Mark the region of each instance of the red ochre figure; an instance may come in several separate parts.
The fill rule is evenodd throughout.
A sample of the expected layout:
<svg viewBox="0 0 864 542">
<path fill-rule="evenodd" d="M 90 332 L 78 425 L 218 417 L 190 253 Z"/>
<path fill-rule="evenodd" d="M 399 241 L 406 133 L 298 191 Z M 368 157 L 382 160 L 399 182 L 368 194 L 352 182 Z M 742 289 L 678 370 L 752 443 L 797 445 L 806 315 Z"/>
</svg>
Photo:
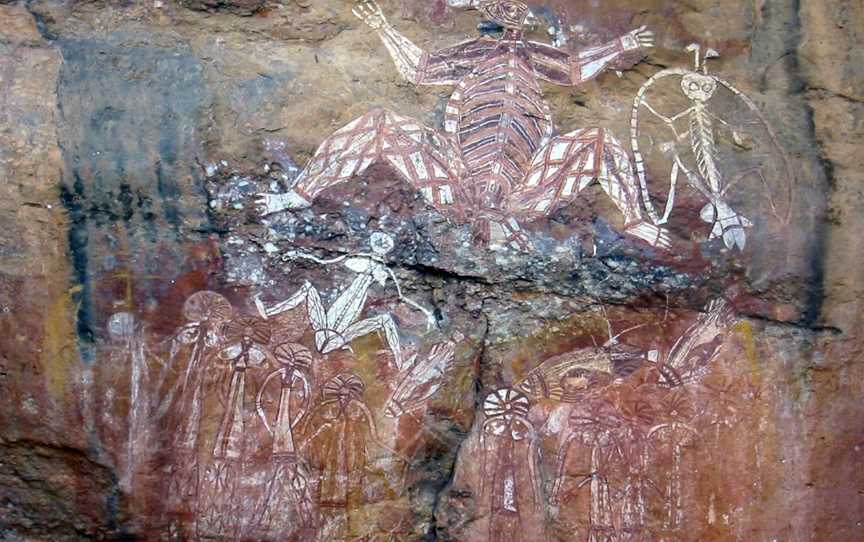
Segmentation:
<svg viewBox="0 0 864 542">
<path fill-rule="evenodd" d="M 415 85 L 443 85 L 455 87 L 445 110 L 443 134 L 387 109 L 376 109 L 349 123 L 324 141 L 288 193 L 259 195 L 259 208 L 265 214 L 307 207 L 322 191 L 358 176 L 374 163 L 387 162 L 433 206 L 457 222 L 473 222 L 475 239 L 495 245 L 525 248 L 528 242 L 519 224 L 540 218 L 573 201 L 581 190 L 596 180 L 623 215 L 625 232 L 653 245 L 669 246 L 667 232 L 643 218 L 638 185 L 628 153 L 605 128 L 587 128 L 556 136 L 550 109 L 543 97 L 539 81 L 568 86 L 578 85 L 599 75 L 627 51 L 653 46 L 653 34 L 642 27 L 608 43 L 573 53 L 526 39 L 523 31 L 531 25 L 533 14 L 523 2 L 476 0 L 459 4 L 476 8 L 504 28 L 499 38 L 485 36 L 431 53 L 421 49 L 392 27 L 375 1 L 359 2 L 353 12 L 378 34 L 404 78 Z"/>
</svg>

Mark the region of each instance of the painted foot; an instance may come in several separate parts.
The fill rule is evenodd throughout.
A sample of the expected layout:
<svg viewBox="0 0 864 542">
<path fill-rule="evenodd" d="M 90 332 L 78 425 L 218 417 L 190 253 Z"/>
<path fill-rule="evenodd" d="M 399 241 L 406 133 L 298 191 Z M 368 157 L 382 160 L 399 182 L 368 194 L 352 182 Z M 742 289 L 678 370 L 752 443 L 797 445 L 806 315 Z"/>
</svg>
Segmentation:
<svg viewBox="0 0 864 542">
<path fill-rule="evenodd" d="M 497 249 L 510 248 L 515 250 L 526 251 L 530 250 L 532 245 L 526 234 L 516 220 L 503 214 L 484 212 L 482 216 L 475 219 L 472 225 L 474 243 L 481 246 L 487 246 L 491 249 Z"/>
<path fill-rule="evenodd" d="M 256 202 L 256 208 L 262 216 L 266 216 L 286 210 L 301 209 L 309 207 L 311 203 L 292 190 L 286 193 L 278 194 L 262 193 L 257 195 Z"/>
<path fill-rule="evenodd" d="M 653 224 L 646 222 L 642 222 L 631 225 L 625 229 L 626 233 L 642 240 L 653 246 L 669 250 L 671 247 L 671 240 L 666 230 Z"/>
</svg>

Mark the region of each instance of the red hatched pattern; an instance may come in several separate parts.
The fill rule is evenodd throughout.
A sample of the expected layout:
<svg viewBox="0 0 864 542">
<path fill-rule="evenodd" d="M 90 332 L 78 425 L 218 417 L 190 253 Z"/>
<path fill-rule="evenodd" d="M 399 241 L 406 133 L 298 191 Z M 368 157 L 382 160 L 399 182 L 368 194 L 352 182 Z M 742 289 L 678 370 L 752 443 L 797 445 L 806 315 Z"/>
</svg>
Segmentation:
<svg viewBox="0 0 864 542">
<path fill-rule="evenodd" d="M 446 208 L 460 199 L 459 188 L 459 162 L 450 155 L 446 140 L 417 121 L 383 109 L 372 111 L 350 123 L 325 140 L 299 178 L 295 190 L 311 201 L 322 191 L 362 174 L 371 165 L 377 162 L 385 161 L 394 167 L 404 179 L 421 192 L 430 204 L 440 208 Z"/>
<path fill-rule="evenodd" d="M 620 142 L 603 129 L 582 129 L 554 138 L 537 153 L 520 189 L 512 194 L 507 203 L 507 208 L 515 214 L 529 218 L 542 216 L 574 199 L 578 193 L 596 179 L 609 197 L 624 216 L 625 226 L 641 220 L 639 209 L 639 194 L 629 159 Z"/>
<path fill-rule="evenodd" d="M 508 29 L 502 39 L 480 38 L 432 54 L 424 53 L 411 80 L 420 85 L 457 85 L 445 110 L 443 134 L 424 126 L 420 122 L 379 108 L 348 124 L 325 140 L 299 178 L 294 191 L 311 202 L 320 192 L 363 173 L 373 163 L 383 161 L 393 166 L 404 180 L 420 191 L 429 203 L 458 221 L 469 219 L 474 223 L 476 239 L 524 247 L 526 243 L 519 222 L 535 220 L 572 201 L 590 183 L 596 180 L 622 214 L 627 232 L 653 244 L 667 244 L 664 232 L 642 218 L 640 194 L 628 153 L 615 138 L 602 129 L 582 129 L 554 138 L 550 108 L 543 99 L 538 80 L 573 86 L 594 77 L 624 50 L 621 39 L 574 54 L 543 44 L 526 41 L 518 30 Z"/>
</svg>

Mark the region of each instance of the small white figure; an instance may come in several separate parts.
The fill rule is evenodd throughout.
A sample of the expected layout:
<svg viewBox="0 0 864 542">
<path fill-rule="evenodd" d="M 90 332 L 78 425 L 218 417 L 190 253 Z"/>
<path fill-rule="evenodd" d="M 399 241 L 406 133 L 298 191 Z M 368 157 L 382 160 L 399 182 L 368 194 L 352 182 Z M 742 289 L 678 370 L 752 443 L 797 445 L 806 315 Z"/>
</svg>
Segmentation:
<svg viewBox="0 0 864 542">
<path fill-rule="evenodd" d="M 339 294 L 329 309 L 325 310 L 318 290 L 307 281 L 294 295 L 268 309 L 256 295 L 255 302 L 260 314 L 265 318 L 293 309 L 302 303 L 306 304 L 309 320 L 315 332 L 316 347 L 323 355 L 344 347 L 355 339 L 374 332 L 383 331 L 389 347 L 392 351 L 397 369 L 403 370 L 403 357 L 397 326 L 391 315 L 385 314 L 359 320 L 366 303 L 369 289 L 376 282 L 383 288 L 391 278 L 400 300 L 426 316 L 428 329 L 433 329 L 437 324 L 432 312 L 402 294 L 401 288 L 395 275 L 382 258 L 394 248 L 394 242 L 391 236 L 381 232 L 372 233 L 370 241 L 372 252 L 347 255 L 324 261 L 312 255 L 291 251 L 284 256 L 288 259 L 302 258 L 326 266 L 341 263 L 357 275 L 350 285 Z"/>
<path fill-rule="evenodd" d="M 125 489 L 130 489 L 137 465 L 145 452 L 145 445 L 147 437 L 149 406 L 149 374 L 148 351 L 142 325 L 133 314 L 125 311 L 112 315 L 107 326 L 109 335 L 114 343 L 121 347 L 121 360 L 129 364 L 129 396 L 128 429 L 120 482 Z"/>
</svg>

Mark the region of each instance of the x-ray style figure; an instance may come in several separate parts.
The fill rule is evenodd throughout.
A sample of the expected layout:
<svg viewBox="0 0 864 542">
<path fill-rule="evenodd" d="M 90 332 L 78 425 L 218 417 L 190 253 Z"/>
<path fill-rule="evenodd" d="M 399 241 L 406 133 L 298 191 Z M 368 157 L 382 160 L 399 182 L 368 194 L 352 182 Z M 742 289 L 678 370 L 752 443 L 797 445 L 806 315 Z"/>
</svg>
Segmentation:
<svg viewBox="0 0 864 542">
<path fill-rule="evenodd" d="M 587 128 L 556 136 L 549 105 L 543 99 L 540 81 L 572 87 L 593 79 L 613 65 L 625 52 L 653 46 L 653 34 L 642 27 L 612 41 L 574 53 L 542 43 L 528 41 L 524 34 L 536 20 L 526 4 L 513 0 L 450 0 L 450 4 L 477 9 L 504 29 L 500 38 L 485 36 L 431 53 L 424 51 L 392 27 L 374 0 L 359 2 L 353 12 L 378 34 L 405 80 L 417 85 L 441 85 L 455 87 L 445 111 L 443 134 L 424 126 L 420 122 L 383 109 L 374 110 L 346 125 L 323 142 L 290 191 L 280 194 L 260 194 L 259 205 L 264 214 L 306 207 L 324 190 L 359 175 L 375 162 L 388 163 L 432 205 L 456 222 L 472 222 L 476 240 L 502 246 L 526 247 L 528 243 L 519 223 L 536 220 L 573 201 L 581 190 L 596 180 L 623 215 L 626 232 L 653 245 L 668 245 L 666 231 L 642 218 L 638 185 L 627 151 L 605 128 Z"/>
<path fill-rule="evenodd" d="M 663 413 L 668 420 L 651 428 L 647 435 L 653 454 L 658 458 L 663 457 L 669 466 L 668 471 L 657 475 L 663 514 L 662 529 L 663 535 L 658 540 L 678 540 L 685 526 L 685 518 L 688 506 L 685 470 L 685 449 L 698 441 L 700 437 L 699 433 L 690 423 L 695 413 L 692 399 L 686 391 L 678 389 L 670 393 L 663 402 Z"/>
<path fill-rule="evenodd" d="M 270 323 L 254 317 L 238 316 L 223 325 L 224 346 L 212 356 L 224 365 L 223 369 L 230 378 L 222 416 L 213 446 L 211 460 L 203 474 L 199 487 L 198 533 L 203 537 L 236 537 L 240 531 L 243 518 L 240 500 L 238 496 L 243 472 L 250 418 L 247 414 L 247 399 L 252 387 L 253 373 L 273 363 L 273 355 L 268 346 L 271 336 Z"/>
<path fill-rule="evenodd" d="M 316 499 L 324 526 L 319 533 L 319 540 L 360 540 L 357 531 L 363 529 L 356 516 L 368 499 L 366 480 L 373 458 L 372 444 L 399 458 L 398 452 L 389 448 L 378 433 L 374 416 L 364 398 L 366 386 L 360 377 L 349 371 L 343 371 L 328 380 L 321 388 L 321 396 L 297 430 L 302 440 L 300 451 L 319 476 L 316 492 Z"/>
<path fill-rule="evenodd" d="M 791 209 L 791 183 L 794 176 L 787 158 L 773 130 L 753 101 L 729 82 L 708 73 L 706 60 L 719 57 L 717 50 L 709 49 L 701 57 L 701 45 L 691 44 L 686 50 L 695 54 L 694 70 L 675 68 L 664 70 L 651 77 L 640 89 L 634 102 L 631 124 L 631 138 L 643 200 L 648 215 L 655 224 L 661 225 L 667 222 L 674 206 L 676 185 L 680 174 L 684 175 L 687 183 L 707 200 L 700 213 L 701 220 L 713 226 L 708 239 L 722 239 L 728 249 L 744 249 L 746 244 L 746 229 L 752 226 L 751 221 L 733 209 L 728 200 L 728 193 L 735 185 L 748 176 L 756 174 L 767 187 L 761 167 L 748 169 L 734 176 L 726 176 L 721 170 L 718 145 L 715 135 L 717 128 L 722 126 L 729 130 L 736 144 L 742 145 L 742 137 L 733 126 L 709 109 L 709 103 L 719 88 L 725 88 L 745 104 L 762 125 L 784 165 L 789 199 L 787 214 Z M 664 123 L 674 135 L 676 141 L 662 146 L 671 159 L 670 187 L 663 216 L 657 213 L 648 190 L 644 160 L 639 148 L 639 114 L 642 108 Z M 647 96 L 649 90 L 657 81 L 672 76 L 681 76 L 680 87 L 691 106 L 676 114 L 664 115 L 649 103 Z M 688 141 L 692 154 L 695 158 L 695 168 L 688 166 L 675 148 L 677 141 Z M 773 195 L 768 191 L 770 210 L 779 218 Z M 686 129 L 677 125 L 678 121 L 686 121 Z"/>
<path fill-rule="evenodd" d="M 326 354 L 347 346 L 354 340 L 374 332 L 383 331 L 398 370 L 403 370 L 403 355 L 397 327 L 391 315 L 385 314 L 360 320 L 361 314 L 366 304 L 369 290 L 376 282 L 383 287 L 392 279 L 400 300 L 425 315 L 429 330 L 438 325 L 431 311 L 403 295 L 398 280 L 383 258 L 394 248 L 394 242 L 391 236 L 381 232 L 374 232 L 370 238 L 371 253 L 360 253 L 324 260 L 308 254 L 292 251 L 286 254 L 287 259 L 297 258 L 309 260 L 324 266 L 342 264 L 357 275 L 350 285 L 339 294 L 329 309 L 325 309 L 318 290 L 308 281 L 294 294 L 286 300 L 268 308 L 257 296 L 255 301 L 260 314 L 265 318 L 290 310 L 305 302 L 310 322 L 315 332 L 316 347 L 320 353 Z"/>
<path fill-rule="evenodd" d="M 206 410 L 205 403 L 209 392 L 208 381 L 213 372 L 215 357 L 223 340 L 222 328 L 234 316 L 234 309 L 227 299 L 219 293 L 208 291 L 200 291 L 189 297 L 184 303 L 182 312 L 185 323 L 178 328 L 171 340 L 169 366 L 176 374 L 173 383 L 167 384 L 156 418 L 167 416 L 170 426 L 174 428 L 170 443 L 172 458 L 168 480 L 168 506 L 178 518 L 198 513 L 200 483 L 207 465 L 201 450 L 207 446 L 208 438 L 202 435 L 202 426 L 206 426 Z M 180 520 L 174 526 L 183 538 L 194 538 L 194 532 Z"/>
<path fill-rule="evenodd" d="M 259 535 L 266 534 L 273 539 L 289 540 L 298 539 L 309 539 L 314 526 L 314 516 L 309 468 L 298 454 L 294 431 L 311 408 L 311 373 L 313 361 L 312 353 L 301 344 L 285 343 L 274 348 L 273 353 L 280 366 L 264 379 L 256 397 L 256 410 L 263 424 L 272 437 L 271 470 L 267 479 L 263 497 L 256 513 L 256 522 Z M 271 382 L 278 382 L 280 389 L 275 419 L 271 424 L 264 406 L 263 397 Z"/>
<path fill-rule="evenodd" d="M 523 533 L 524 519 L 529 513 L 525 508 L 526 501 L 532 503 L 535 508 L 540 506 L 542 498 L 538 475 L 540 455 L 537 431 L 528 418 L 530 404 L 527 397 L 518 391 L 508 388 L 502 388 L 488 395 L 483 404 L 484 421 L 480 430 L 481 468 L 481 495 L 489 495 L 490 501 L 489 540 L 493 542 L 516 542 L 527 539 Z M 527 465 L 527 477 L 522 474 L 522 468 Z"/>
<path fill-rule="evenodd" d="M 588 533 L 587 542 L 607 542 L 618 539 L 615 517 L 614 489 L 610 483 L 609 474 L 626 463 L 623 443 L 618 439 L 622 422 L 610 407 L 596 402 L 588 404 L 585 410 L 577 410 L 571 413 L 568 430 L 561 442 L 558 454 L 558 473 L 552 491 L 552 502 L 560 504 L 564 503 L 573 491 L 565 488 L 565 473 L 568 457 L 576 444 L 587 450 L 589 459 L 588 472 L 583 473 L 575 488 L 575 492 L 586 488 L 589 496 Z"/>
<path fill-rule="evenodd" d="M 396 386 L 384 407 L 386 417 L 393 418 L 398 418 L 406 414 L 410 414 L 425 407 L 430 398 L 435 395 L 446 382 L 448 375 L 452 371 L 455 355 L 456 345 L 465 338 L 458 331 L 449 342 L 434 345 L 429 353 L 421 358 L 415 356 L 410 360 L 406 369 L 400 373 Z"/>
</svg>

